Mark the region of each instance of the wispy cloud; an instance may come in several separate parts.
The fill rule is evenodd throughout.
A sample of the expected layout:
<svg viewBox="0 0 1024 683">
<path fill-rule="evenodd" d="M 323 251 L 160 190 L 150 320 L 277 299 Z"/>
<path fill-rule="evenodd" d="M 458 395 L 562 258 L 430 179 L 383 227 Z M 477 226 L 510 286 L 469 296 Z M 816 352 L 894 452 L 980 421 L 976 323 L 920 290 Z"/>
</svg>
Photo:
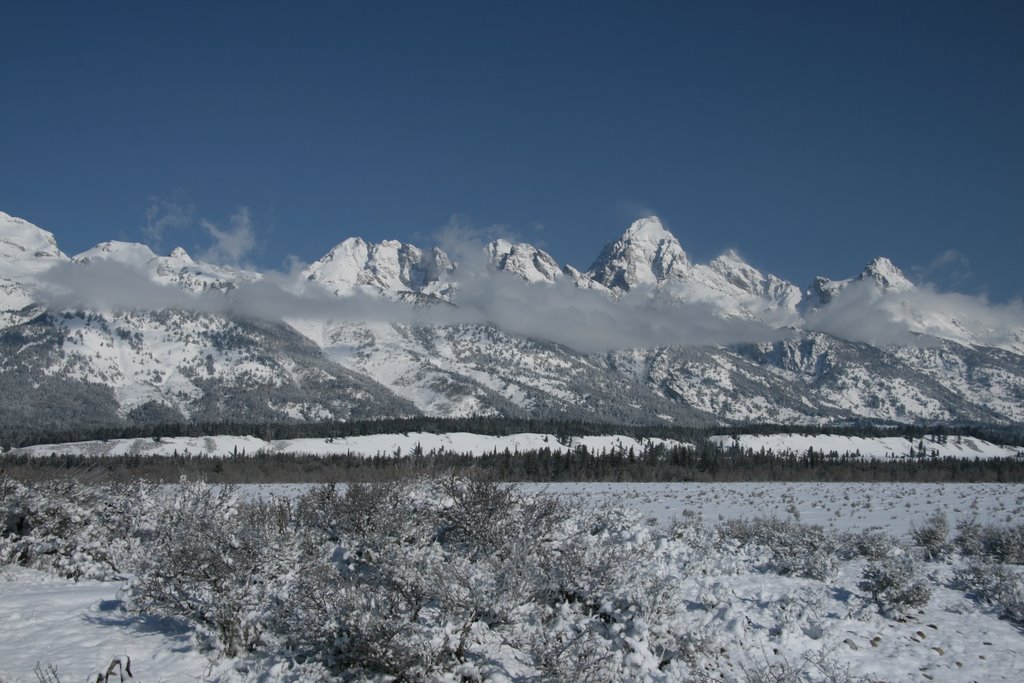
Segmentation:
<svg viewBox="0 0 1024 683">
<path fill-rule="evenodd" d="M 153 248 L 158 250 L 162 248 L 165 235 L 170 231 L 186 229 L 192 225 L 195 210 L 193 204 L 183 195 L 179 193 L 168 196 L 150 196 L 148 205 L 145 212 L 145 224 L 141 230 L 145 238 Z"/>
<path fill-rule="evenodd" d="M 497 224 L 486 226 L 477 226 L 464 214 L 454 214 L 446 224 L 433 233 L 433 242 L 459 264 L 460 271 L 478 273 L 487 269 L 488 264 L 485 253 L 485 246 L 491 241 L 502 238 L 512 241 L 518 241 L 518 236 L 507 225 Z"/>
<path fill-rule="evenodd" d="M 214 263 L 233 265 L 240 265 L 252 252 L 256 246 L 256 239 L 249 207 L 241 207 L 229 219 L 229 227 L 222 228 L 208 220 L 202 220 L 201 225 L 208 233 L 213 241 L 210 247 L 203 252 L 201 259 Z"/>
<path fill-rule="evenodd" d="M 958 286 L 962 285 L 973 277 L 973 273 L 970 261 L 966 255 L 954 249 L 947 249 L 926 265 L 912 267 L 915 278 L 918 282 L 933 284 L 947 284 L 951 286 Z"/>
</svg>

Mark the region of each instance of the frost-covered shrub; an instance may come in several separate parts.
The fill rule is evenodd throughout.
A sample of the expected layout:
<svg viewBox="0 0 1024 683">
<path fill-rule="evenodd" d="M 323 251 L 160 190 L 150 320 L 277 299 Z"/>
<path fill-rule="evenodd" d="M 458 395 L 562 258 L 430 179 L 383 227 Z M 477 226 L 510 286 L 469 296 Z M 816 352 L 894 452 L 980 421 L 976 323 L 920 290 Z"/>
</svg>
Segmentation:
<svg viewBox="0 0 1024 683">
<path fill-rule="evenodd" d="M 1001 562 L 1013 564 L 1024 564 L 1024 525 L 1012 525 L 1003 527 L 989 527 L 984 540 L 985 550 Z"/>
<path fill-rule="evenodd" d="M 385 483 L 349 486 L 344 496 L 322 488 L 299 500 L 295 510 L 301 528 L 319 530 L 326 542 L 319 554 L 307 548 L 305 562 L 278 613 L 278 620 L 289 629 L 288 641 L 296 650 L 321 658 L 336 671 L 367 671 L 408 678 L 422 677 L 441 666 L 466 660 L 471 639 L 480 632 L 508 625 L 515 613 L 548 587 L 539 575 L 547 532 L 562 518 L 553 499 L 522 498 L 509 487 L 480 481 L 449 479 L 421 484 Z"/>
<path fill-rule="evenodd" d="M 919 568 L 913 557 L 907 553 L 898 553 L 889 556 L 877 562 L 870 563 L 864 568 L 860 588 L 870 593 L 873 600 L 883 613 L 898 618 L 904 616 L 913 608 L 923 607 L 930 599 L 932 590 L 926 577 L 922 576 Z"/>
<path fill-rule="evenodd" d="M 294 508 L 295 522 L 300 531 L 308 535 L 315 535 L 323 540 L 336 541 L 340 538 L 340 532 L 338 526 L 342 513 L 342 502 L 345 496 L 334 483 L 313 486 L 296 500 Z"/>
<path fill-rule="evenodd" d="M 984 553 L 983 527 L 973 518 L 967 519 L 966 518 L 959 521 L 956 526 L 956 534 L 953 540 L 954 545 L 961 554 L 967 556 L 979 555 Z"/>
<path fill-rule="evenodd" d="M 883 559 L 891 554 L 896 545 L 896 541 L 892 536 L 879 528 L 875 527 L 857 531 L 841 533 L 838 540 L 839 550 L 839 555 L 845 559 L 852 559 L 856 557 L 862 557 L 869 560 L 876 561 Z"/>
<path fill-rule="evenodd" d="M 677 611 L 685 608 L 665 533 L 648 525 L 637 514 L 615 509 L 571 509 L 551 496 L 524 496 L 511 487 L 477 480 L 446 479 L 414 484 L 376 484 L 350 487 L 344 496 L 320 493 L 299 500 L 295 511 L 301 525 L 324 529 L 325 510 L 336 510 L 334 541 L 326 533 L 310 536 L 297 568 L 277 604 L 274 625 L 282 641 L 298 657 L 317 659 L 334 674 L 349 677 L 380 676 L 419 680 L 453 672 L 469 680 L 484 680 L 500 672 L 490 663 L 496 651 L 512 652 L 543 679 L 609 681 L 637 678 L 684 660 L 687 634 L 677 626 Z"/>
<path fill-rule="evenodd" d="M 121 577 L 137 554 L 138 540 L 145 532 L 152 501 L 152 488 L 145 484 L 85 484 L 72 480 L 48 481 L 25 485 L 8 480 L 0 482 L 0 507 L 5 521 L 0 531 L 0 561 L 51 571 L 66 578 L 111 579 Z"/>
<path fill-rule="evenodd" d="M 961 521 L 957 525 L 957 534 L 953 542 L 962 554 L 969 556 L 977 556 L 986 555 L 998 562 L 1017 564 L 1024 564 L 1024 525 L 995 526 L 978 524 L 975 519 Z"/>
<path fill-rule="evenodd" d="M 798 658 L 787 658 L 783 653 L 762 653 L 749 655 L 740 664 L 746 683 L 793 683 L 799 681 L 820 681 L 824 683 L 851 683 L 864 680 L 853 675 L 848 664 L 842 664 L 833 657 L 833 653 L 826 649 L 808 651 Z"/>
<path fill-rule="evenodd" d="M 1024 623 L 1024 578 L 1016 571 L 1004 564 L 981 561 L 972 561 L 964 568 L 958 571 L 955 576 L 955 584 L 961 589 L 971 593 L 980 601 L 995 606 L 1002 616 L 1017 623 Z"/>
<path fill-rule="evenodd" d="M 281 501 L 238 503 L 229 487 L 215 489 L 202 482 L 181 482 L 173 495 L 158 504 L 154 533 L 146 544 L 127 594 L 131 606 L 138 611 L 186 618 L 215 640 L 229 656 L 251 649 L 260 642 L 271 603 L 276 594 L 277 582 L 286 576 L 289 562 L 287 516 Z"/>
<path fill-rule="evenodd" d="M 617 668 L 610 659 L 606 642 L 588 619 L 582 618 L 566 605 L 548 608 L 542 614 L 534 616 L 541 628 L 529 630 L 526 638 L 519 646 L 529 654 L 542 680 L 588 683 L 592 681 L 615 681 Z"/>
<path fill-rule="evenodd" d="M 922 548 L 928 560 L 939 560 L 945 558 L 951 550 L 951 546 L 949 542 L 949 526 L 946 516 L 941 512 L 936 512 L 925 520 L 921 526 L 912 527 L 911 535 L 915 543 Z"/>
<path fill-rule="evenodd" d="M 825 581 L 833 577 L 837 568 L 836 545 L 821 526 L 801 524 L 795 521 L 785 521 L 773 518 L 758 518 L 751 520 L 729 520 L 719 525 L 719 531 L 724 538 L 732 538 L 743 544 L 758 544 L 771 550 L 770 567 L 780 574 L 797 576 Z"/>
</svg>

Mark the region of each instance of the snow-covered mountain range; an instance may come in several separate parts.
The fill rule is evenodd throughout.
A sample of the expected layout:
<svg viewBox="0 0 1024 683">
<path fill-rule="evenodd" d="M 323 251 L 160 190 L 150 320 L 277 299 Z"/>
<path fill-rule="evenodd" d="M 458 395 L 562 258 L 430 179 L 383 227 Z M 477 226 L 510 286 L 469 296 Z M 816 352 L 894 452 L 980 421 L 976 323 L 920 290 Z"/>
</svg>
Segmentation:
<svg viewBox="0 0 1024 683">
<path fill-rule="evenodd" d="M 196 261 L 180 248 L 162 257 L 143 244 L 107 241 L 71 258 L 60 251 L 53 234 L 0 211 L 0 427 L 41 428 L 151 421 L 310 420 L 421 414 L 456 416 L 479 414 L 597 419 L 615 422 L 718 423 L 736 421 L 825 423 L 851 420 L 1014 423 L 1024 421 L 1024 318 L 1018 305 L 991 306 L 971 297 L 943 294 L 916 285 L 886 258 L 875 259 L 856 277 L 838 280 L 819 277 L 805 289 L 756 269 L 731 250 L 706 264 L 693 262 L 674 235 L 654 216 L 637 220 L 584 271 L 559 262 L 530 244 L 499 239 L 479 248 L 480 263 L 458 263 L 445 252 L 390 240 L 375 244 L 347 237 L 294 277 Z"/>
</svg>

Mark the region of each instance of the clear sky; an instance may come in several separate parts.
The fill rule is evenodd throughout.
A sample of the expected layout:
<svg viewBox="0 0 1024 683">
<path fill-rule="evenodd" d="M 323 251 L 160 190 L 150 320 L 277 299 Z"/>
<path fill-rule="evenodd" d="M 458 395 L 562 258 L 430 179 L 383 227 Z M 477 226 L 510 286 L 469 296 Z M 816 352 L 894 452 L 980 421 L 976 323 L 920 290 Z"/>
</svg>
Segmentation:
<svg viewBox="0 0 1024 683">
<path fill-rule="evenodd" d="M 637 216 L 657 212 L 697 261 L 734 247 L 754 265 L 805 286 L 816 274 L 850 277 L 875 255 L 887 255 L 911 275 L 950 289 L 1007 299 L 1024 295 L 1024 1 L 896 2 L 498 2 L 5 2 L 0 17 L 0 209 L 55 231 L 63 250 L 73 254 L 107 238 L 146 241 L 163 252 L 179 244 L 199 254 L 210 247 L 214 229 L 223 237 L 214 255 L 282 269 L 288 255 L 311 262 L 347 235 L 427 244 L 452 218 L 481 227 L 497 225 L 582 269 Z"/>
</svg>

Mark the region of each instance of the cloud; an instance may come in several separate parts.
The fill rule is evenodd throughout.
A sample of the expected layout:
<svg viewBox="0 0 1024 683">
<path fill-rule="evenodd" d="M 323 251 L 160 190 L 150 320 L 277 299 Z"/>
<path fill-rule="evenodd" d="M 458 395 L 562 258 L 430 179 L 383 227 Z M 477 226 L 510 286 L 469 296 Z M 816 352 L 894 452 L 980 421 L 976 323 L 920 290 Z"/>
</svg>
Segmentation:
<svg viewBox="0 0 1024 683">
<path fill-rule="evenodd" d="M 961 285 L 973 277 L 973 273 L 969 259 L 959 251 L 952 249 L 948 249 L 924 266 L 914 266 L 912 270 L 917 281 L 927 283 L 941 282 L 956 286 Z"/>
<path fill-rule="evenodd" d="M 460 276 L 485 273 L 489 268 L 485 250 L 486 244 L 498 239 L 504 239 L 515 242 L 520 241 L 518 235 L 505 224 L 497 224 L 486 226 L 476 226 L 463 214 L 454 214 L 446 225 L 434 232 L 433 237 L 435 244 L 451 258 L 459 266 Z"/>
<path fill-rule="evenodd" d="M 806 329 L 827 333 L 840 338 L 867 343 L 875 346 L 906 345 L 913 346 L 925 342 L 920 335 L 915 335 L 904 322 L 896 320 L 874 284 L 867 280 L 850 282 L 827 306 L 808 312 L 805 316 Z"/>
<path fill-rule="evenodd" d="M 202 220 L 201 224 L 213 240 L 213 244 L 201 255 L 201 259 L 214 263 L 238 265 L 255 249 L 256 241 L 250 212 L 247 207 L 241 207 L 229 219 L 229 228 L 222 228 L 207 220 Z"/>
<path fill-rule="evenodd" d="M 778 330 L 754 321 L 719 318 L 711 305 L 695 302 L 670 302 L 644 291 L 630 292 L 617 301 L 597 291 L 579 288 L 564 279 L 551 285 L 530 285 L 512 274 L 492 273 L 460 281 L 460 286 L 453 298 L 455 309 L 441 313 L 462 322 L 492 325 L 515 335 L 552 341 L 585 353 L 597 353 L 630 348 L 650 348 L 668 346 L 698 346 L 773 341 L 790 336 L 791 332 Z"/>
<path fill-rule="evenodd" d="M 40 276 L 42 303 L 55 310 L 150 310 L 175 309 L 207 314 L 229 314 L 271 320 L 308 317 L 371 322 L 414 322 L 413 306 L 358 292 L 349 297 L 338 297 L 324 289 L 288 274 L 270 272 L 258 281 L 241 283 L 237 288 L 224 292 L 217 290 L 190 292 L 173 285 L 155 282 L 143 270 L 114 261 L 99 260 L 84 264 L 69 262 L 57 263 Z"/>
<path fill-rule="evenodd" d="M 485 267 L 459 271 L 458 286 L 450 304 L 414 305 L 357 290 L 352 296 L 338 297 L 317 283 L 301 278 L 301 262 L 292 261 L 287 272 L 265 272 L 259 281 L 241 284 L 231 291 L 188 292 L 153 282 L 147 273 L 116 262 L 98 261 L 89 264 L 59 263 L 41 276 L 44 302 L 55 310 L 124 310 L 173 308 L 211 314 L 228 314 L 279 321 L 339 321 L 417 325 L 487 324 L 516 336 L 556 343 L 584 353 L 603 353 L 619 349 L 724 345 L 778 341 L 799 334 L 793 328 L 747 320 L 721 317 L 712 302 L 674 301 L 648 290 L 630 291 L 617 301 L 598 291 L 578 288 L 566 278 L 551 285 L 530 285 L 514 275 Z M 929 346 L 940 338 L 973 339 L 994 347 L 1020 343 L 1024 320 L 1024 302 L 993 305 L 983 297 L 938 292 L 926 286 L 882 293 L 870 280 L 851 281 L 828 306 L 805 314 L 806 328 L 878 346 Z M 449 232 L 463 244 L 466 258 L 484 265 L 479 236 L 473 230 Z"/>
<path fill-rule="evenodd" d="M 846 339 L 879 346 L 898 345 L 928 346 L 936 344 L 939 337 L 999 347 L 1019 342 L 1018 336 L 1024 328 L 1024 303 L 1018 300 L 1002 304 L 993 304 L 984 296 L 940 292 L 925 284 L 904 290 L 882 293 L 873 282 L 865 280 L 850 282 L 826 307 L 805 314 L 806 327 Z"/>
<path fill-rule="evenodd" d="M 530 285 L 511 274 L 488 271 L 462 278 L 452 304 L 413 305 L 358 291 L 350 296 L 338 297 L 316 283 L 297 277 L 297 268 L 288 273 L 266 273 L 260 281 L 242 284 L 227 292 L 192 293 L 153 282 L 146 273 L 116 262 L 98 261 L 86 266 L 74 263 L 59 263 L 44 274 L 44 302 L 55 310 L 124 310 L 173 308 L 211 314 L 229 314 L 273 320 L 325 320 L 416 325 L 484 324 L 493 326 L 515 335 L 554 342 L 589 354 L 629 348 L 721 344 L 768 341 L 789 335 L 761 324 L 748 321 L 718 319 L 711 307 L 701 304 L 670 304 L 643 293 L 630 293 L 618 302 L 592 290 L 579 289 L 567 281 L 548 286 Z"/>
<path fill-rule="evenodd" d="M 40 276 L 42 288 L 40 292 L 43 302 L 50 308 L 56 310 L 105 310 L 161 309 L 168 308 L 190 309 L 199 306 L 199 300 L 177 287 L 163 285 L 154 281 L 142 270 L 115 261 L 100 259 L 83 265 L 75 262 L 59 262 Z"/>
<path fill-rule="evenodd" d="M 145 224 L 141 229 L 143 234 L 153 248 L 159 249 L 162 245 L 165 234 L 169 231 L 188 228 L 193 223 L 194 207 L 183 195 L 176 194 L 169 197 L 153 196 L 148 197 L 149 203 L 145 212 Z"/>
</svg>

